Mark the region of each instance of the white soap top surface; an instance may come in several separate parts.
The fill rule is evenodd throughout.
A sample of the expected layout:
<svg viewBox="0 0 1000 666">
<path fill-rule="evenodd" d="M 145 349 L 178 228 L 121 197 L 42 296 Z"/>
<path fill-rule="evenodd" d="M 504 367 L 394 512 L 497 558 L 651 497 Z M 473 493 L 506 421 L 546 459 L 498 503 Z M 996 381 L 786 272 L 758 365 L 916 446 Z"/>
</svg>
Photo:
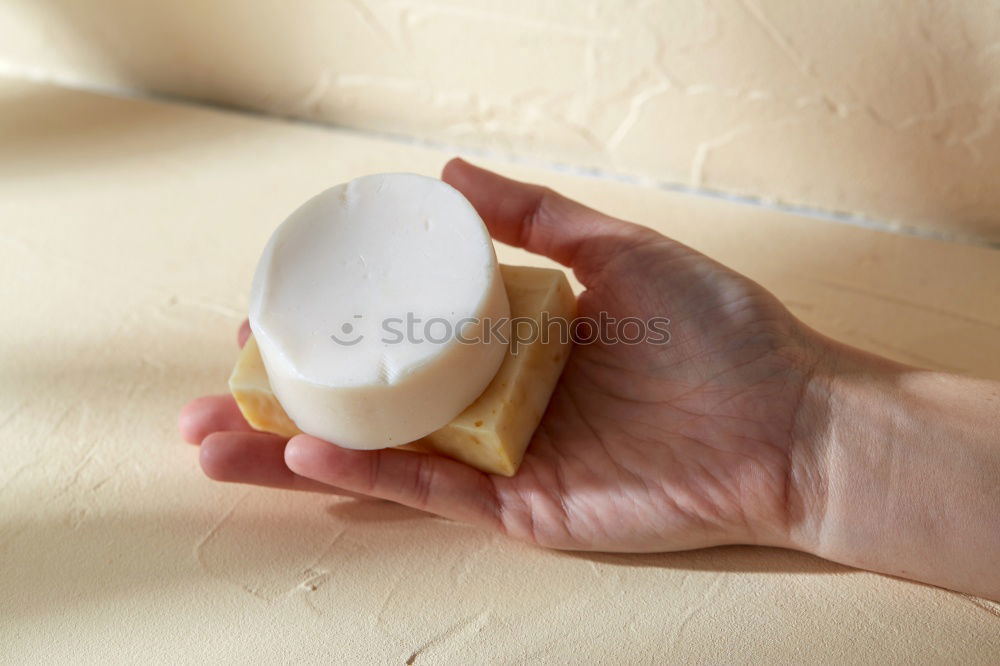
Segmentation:
<svg viewBox="0 0 1000 666">
<path fill-rule="evenodd" d="M 467 318 L 479 316 L 491 281 L 495 279 L 496 259 L 488 233 L 473 206 L 456 190 L 438 179 L 412 174 L 376 174 L 330 188 L 301 205 L 274 233 L 260 260 L 252 288 L 250 316 L 253 332 L 272 350 L 279 349 L 287 368 L 301 379 L 324 386 L 350 386 L 377 383 L 394 384 L 448 348 L 439 340 L 453 333 Z M 412 336 L 407 333 L 407 318 L 413 319 Z"/>
</svg>

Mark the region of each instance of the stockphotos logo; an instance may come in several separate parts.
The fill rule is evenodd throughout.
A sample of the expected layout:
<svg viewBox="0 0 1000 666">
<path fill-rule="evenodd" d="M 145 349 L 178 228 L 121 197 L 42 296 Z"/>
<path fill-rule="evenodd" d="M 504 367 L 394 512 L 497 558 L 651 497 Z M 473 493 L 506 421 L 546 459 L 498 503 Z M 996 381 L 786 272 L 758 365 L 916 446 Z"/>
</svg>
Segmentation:
<svg viewBox="0 0 1000 666">
<path fill-rule="evenodd" d="M 540 340 L 543 344 L 553 341 L 586 345 L 598 343 L 635 345 L 642 344 L 664 345 L 670 342 L 669 317 L 655 317 L 644 319 L 633 317 L 618 319 L 603 311 L 597 318 L 581 317 L 572 320 L 543 311 L 539 317 L 509 317 L 494 319 L 464 318 L 454 321 L 440 317 L 423 319 L 408 311 L 404 316 L 383 318 L 374 327 L 382 344 L 447 344 L 453 341 L 463 344 L 486 344 L 498 341 L 509 346 L 514 355 L 523 347 Z M 362 314 L 355 314 L 328 337 L 338 345 L 348 347 L 356 345 L 367 337 L 362 328 L 369 329 Z"/>
</svg>

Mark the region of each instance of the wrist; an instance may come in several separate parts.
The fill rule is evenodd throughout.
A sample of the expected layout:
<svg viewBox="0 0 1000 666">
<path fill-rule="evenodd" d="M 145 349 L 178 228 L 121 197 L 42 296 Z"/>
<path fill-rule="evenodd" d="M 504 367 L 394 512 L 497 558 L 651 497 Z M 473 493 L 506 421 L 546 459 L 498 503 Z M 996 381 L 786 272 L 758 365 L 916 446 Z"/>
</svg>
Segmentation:
<svg viewBox="0 0 1000 666">
<path fill-rule="evenodd" d="M 787 547 L 820 556 L 824 524 L 828 513 L 830 485 L 829 459 L 837 431 L 832 416 L 835 406 L 841 399 L 838 393 L 843 392 L 844 386 L 836 380 L 844 365 L 850 362 L 847 352 L 834 342 L 822 340 L 816 344 L 815 359 L 802 391 L 794 422 L 789 458 L 786 500 L 787 506 Z"/>
<path fill-rule="evenodd" d="M 907 418 L 909 406 L 900 388 L 901 379 L 908 367 L 822 337 L 818 344 L 817 361 L 804 389 L 796 420 L 789 467 L 788 502 L 789 547 L 841 562 L 861 556 L 859 544 L 871 544 L 869 531 L 880 529 L 874 524 L 887 518 L 884 500 L 892 480 L 887 477 L 899 455 L 895 449 L 904 436 L 894 429 Z"/>
<path fill-rule="evenodd" d="M 830 341 L 804 392 L 789 475 L 789 539 L 791 547 L 837 562 L 996 598 L 1000 589 L 992 564 L 1000 550 L 1000 433 L 997 422 L 1000 388 L 996 383 L 904 366 Z"/>
</svg>

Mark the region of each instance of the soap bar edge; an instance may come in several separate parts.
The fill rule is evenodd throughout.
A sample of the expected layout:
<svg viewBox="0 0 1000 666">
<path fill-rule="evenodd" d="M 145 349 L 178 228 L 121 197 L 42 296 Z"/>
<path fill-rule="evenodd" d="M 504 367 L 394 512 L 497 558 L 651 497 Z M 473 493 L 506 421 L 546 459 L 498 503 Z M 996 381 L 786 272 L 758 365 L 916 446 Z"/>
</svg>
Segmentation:
<svg viewBox="0 0 1000 666">
<path fill-rule="evenodd" d="M 258 430 L 290 437 L 302 432 L 292 421 L 268 386 L 255 387 L 255 373 L 268 377 L 252 334 L 248 339 L 229 378 L 229 387 L 241 412 L 252 427 Z M 491 461 L 477 465 L 471 455 L 465 460 L 459 447 L 456 454 L 438 449 L 433 442 L 434 434 L 450 429 L 466 431 L 475 440 L 476 430 L 451 425 L 479 400 L 473 401 L 447 425 L 423 438 L 394 448 L 427 452 L 452 458 L 486 472 L 511 477 L 517 470 L 530 442 L 531 436 L 543 416 L 564 368 L 572 345 L 570 341 L 550 340 L 545 345 L 546 349 L 555 345 L 568 347 L 567 353 L 561 354 L 556 371 L 543 374 L 545 386 L 532 402 L 538 413 L 518 429 L 527 435 L 518 438 L 515 446 L 499 446 L 496 464 Z M 556 269 L 500 264 L 506 288 L 508 279 L 534 271 L 551 276 L 543 295 L 538 298 L 538 310 L 531 315 L 538 317 L 543 312 L 548 311 L 572 319 L 576 311 L 576 299 L 564 271 Z M 250 375 L 250 381 L 240 381 L 242 375 Z M 542 393 L 546 402 L 540 405 Z M 256 358 L 250 358 L 256 351 Z M 525 430 L 530 423 L 530 431 Z"/>
</svg>

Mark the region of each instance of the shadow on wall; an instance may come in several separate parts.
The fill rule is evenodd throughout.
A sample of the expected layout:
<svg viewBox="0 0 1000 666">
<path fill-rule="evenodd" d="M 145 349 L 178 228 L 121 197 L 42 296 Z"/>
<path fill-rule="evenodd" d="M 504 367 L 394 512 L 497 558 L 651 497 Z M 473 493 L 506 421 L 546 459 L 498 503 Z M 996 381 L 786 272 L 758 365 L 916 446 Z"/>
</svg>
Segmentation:
<svg viewBox="0 0 1000 666">
<path fill-rule="evenodd" d="M 30 85 L 10 84 L 0 89 L 0 102 L 3 106 L 3 123 L 0 127 L 0 178 L 21 179 L 36 173 L 51 175 L 54 170 L 78 170 L 83 174 L 87 169 L 103 162 L 136 160 L 150 166 L 173 160 L 191 144 L 202 145 L 228 140 L 236 128 L 232 122 L 212 123 L 205 114 L 179 114 L 173 107 L 137 99 L 124 99 L 110 105 L 103 95 Z"/>
<path fill-rule="evenodd" d="M 308 92 L 285 89 L 283 85 L 302 78 L 302 44 L 291 46 L 309 25 L 328 23 L 321 17 L 305 21 L 284 2 L 263 2 L 251 8 L 238 0 L 224 0 L 207 4 L 194 0 L 180 0 L 168 3 L 137 3 L 126 0 L 96 0 L 85 3 L 65 3 L 48 0 L 13 0 L 21 3 L 24 14 L 54 42 L 61 44 L 68 60 L 81 63 L 79 74 L 86 79 L 96 74 L 99 81 L 138 90 L 258 108 L 290 94 Z M 353 12 L 346 1 L 313 4 L 314 11 L 329 11 L 330 6 Z M 276 34 L 290 44 L 286 49 L 273 47 Z M 274 90 L 258 90 L 263 76 L 272 83 Z M 78 79 L 77 72 L 62 65 L 57 71 Z M 338 22 L 330 20 L 332 33 L 336 31 Z M 338 13 L 332 12 L 328 18 L 335 19 Z"/>
</svg>

